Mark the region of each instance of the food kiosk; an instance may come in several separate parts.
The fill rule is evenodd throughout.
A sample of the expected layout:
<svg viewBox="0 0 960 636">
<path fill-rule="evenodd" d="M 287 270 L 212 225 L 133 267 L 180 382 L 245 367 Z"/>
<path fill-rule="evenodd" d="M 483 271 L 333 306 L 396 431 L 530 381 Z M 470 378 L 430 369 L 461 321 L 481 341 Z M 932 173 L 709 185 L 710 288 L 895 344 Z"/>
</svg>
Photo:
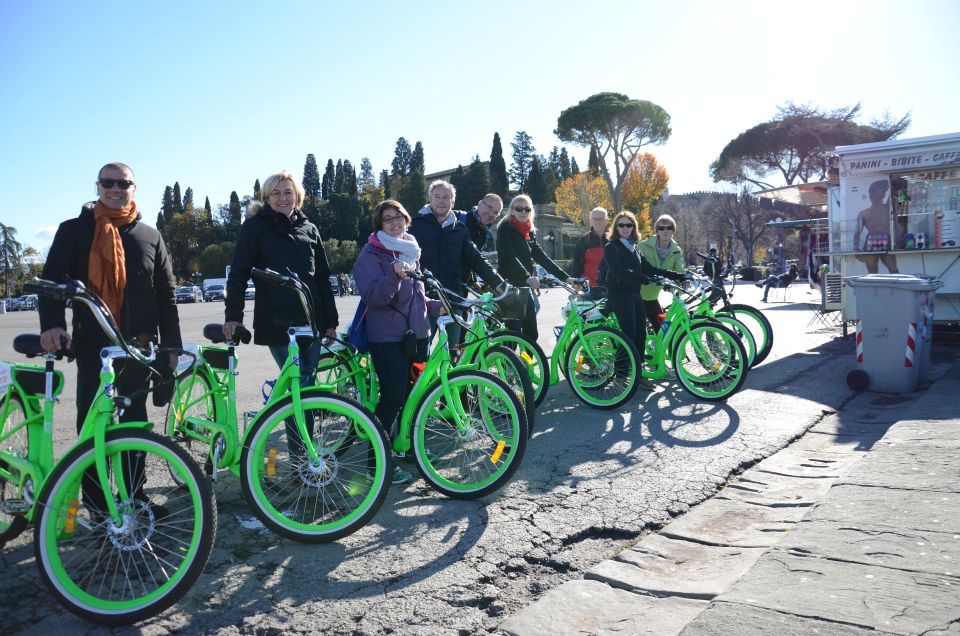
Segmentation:
<svg viewBox="0 0 960 636">
<path fill-rule="evenodd" d="M 838 147 L 827 194 L 829 238 L 819 255 L 828 257 L 831 271 L 845 278 L 869 273 L 922 275 L 940 280 L 944 284 L 936 293 L 934 322 L 960 322 L 960 132 L 935 136 Z M 856 309 L 844 285 L 842 292 L 842 309 L 845 320 L 857 320 Z"/>
</svg>

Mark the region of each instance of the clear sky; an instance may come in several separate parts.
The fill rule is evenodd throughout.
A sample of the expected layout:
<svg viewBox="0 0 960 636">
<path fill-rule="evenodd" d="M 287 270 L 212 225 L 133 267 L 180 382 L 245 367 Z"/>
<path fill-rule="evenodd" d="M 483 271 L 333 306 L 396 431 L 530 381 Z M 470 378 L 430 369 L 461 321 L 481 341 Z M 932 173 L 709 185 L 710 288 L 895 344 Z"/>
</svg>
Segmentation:
<svg viewBox="0 0 960 636">
<path fill-rule="evenodd" d="M 232 190 L 250 195 L 255 180 L 285 168 L 300 176 L 307 153 L 314 153 L 322 170 L 328 158 L 347 158 L 358 168 L 362 157 L 369 157 L 376 173 L 389 166 L 397 137 L 424 143 L 427 173 L 489 157 L 494 132 L 500 133 L 509 167 L 509 143 L 518 129 L 528 132 L 542 155 L 561 142 L 552 134 L 560 111 L 597 92 L 614 91 L 661 105 L 671 116 L 673 133 L 666 145 L 649 147 L 671 174 L 671 193 L 724 187 L 711 182 L 707 168 L 730 139 L 768 118 L 787 100 L 832 108 L 862 102 L 865 122 L 886 112 L 913 115 L 907 138 L 960 131 L 960 5 L 955 0 L 787 2 L 738 0 L 649 2 L 640 0 L 435 2 L 147 0 L 117 2 L 0 0 L 0 192 L 0 222 L 17 227 L 20 242 L 45 250 L 58 223 L 77 214 L 82 203 L 95 198 L 96 170 L 109 160 L 129 163 L 137 175 L 137 200 L 147 222 L 154 225 L 166 184 L 193 188 L 196 202 L 226 203 Z M 585 168 L 586 150 L 568 147 Z"/>
</svg>

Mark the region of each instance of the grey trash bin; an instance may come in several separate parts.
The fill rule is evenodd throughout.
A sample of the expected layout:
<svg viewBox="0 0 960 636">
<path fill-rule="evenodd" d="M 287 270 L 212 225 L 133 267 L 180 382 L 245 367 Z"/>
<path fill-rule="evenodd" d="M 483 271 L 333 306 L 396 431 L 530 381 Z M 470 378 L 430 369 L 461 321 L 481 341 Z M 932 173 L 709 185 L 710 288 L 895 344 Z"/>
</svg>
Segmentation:
<svg viewBox="0 0 960 636">
<path fill-rule="evenodd" d="M 844 279 L 852 293 L 858 319 L 856 329 L 857 369 L 848 376 L 848 384 L 880 392 L 907 393 L 915 391 L 918 383 L 926 380 L 930 359 L 935 293 L 944 283 L 929 276 L 898 274 L 872 275 L 849 277 Z M 863 382 L 862 374 L 866 374 L 866 387 L 862 386 Z M 851 380 L 857 373 L 861 374 L 856 381 Z"/>
</svg>

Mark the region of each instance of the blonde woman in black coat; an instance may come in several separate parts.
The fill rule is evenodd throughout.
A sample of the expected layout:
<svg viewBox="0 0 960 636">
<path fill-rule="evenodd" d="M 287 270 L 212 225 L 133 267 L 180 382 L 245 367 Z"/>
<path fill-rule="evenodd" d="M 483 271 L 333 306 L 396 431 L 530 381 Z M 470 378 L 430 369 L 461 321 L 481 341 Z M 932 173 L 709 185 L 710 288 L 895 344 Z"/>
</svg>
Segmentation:
<svg viewBox="0 0 960 636">
<path fill-rule="evenodd" d="M 609 242 L 604 246 L 604 261 L 607 272 L 606 278 L 608 295 L 608 305 L 616 314 L 621 329 L 633 342 L 639 351 L 643 352 L 646 329 L 646 314 L 640 292 L 641 285 L 653 283 L 651 278 L 657 276 L 679 281 L 684 280 L 684 274 L 656 268 L 640 255 L 637 246 L 640 240 L 637 220 L 633 212 L 623 211 L 616 215 L 609 229 L 608 238 Z"/>
</svg>

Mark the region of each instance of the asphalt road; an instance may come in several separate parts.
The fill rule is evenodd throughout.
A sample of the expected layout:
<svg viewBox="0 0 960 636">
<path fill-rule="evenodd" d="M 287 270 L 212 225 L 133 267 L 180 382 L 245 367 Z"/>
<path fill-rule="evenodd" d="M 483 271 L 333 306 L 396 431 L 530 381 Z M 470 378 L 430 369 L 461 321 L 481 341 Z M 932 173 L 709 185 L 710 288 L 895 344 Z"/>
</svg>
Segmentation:
<svg viewBox="0 0 960 636">
<path fill-rule="evenodd" d="M 765 308 L 777 337 L 770 357 L 750 374 L 743 390 L 725 403 L 700 403 L 670 381 L 659 382 L 616 412 L 598 411 L 581 405 L 564 383 L 553 387 L 537 414 L 537 428 L 522 465 L 506 489 L 478 501 L 453 501 L 438 495 L 421 480 L 392 489 L 384 506 L 372 522 L 352 536 L 327 545 L 303 545 L 282 539 L 258 526 L 242 497 L 239 481 L 228 474 L 216 485 L 220 518 L 215 549 L 202 577 L 188 595 L 169 611 L 125 631 L 143 633 L 332 633 L 475 634 L 496 633 L 500 622 L 545 591 L 571 579 L 714 494 L 733 475 L 787 445 L 825 415 L 839 409 L 852 396 L 842 379 L 853 364 L 853 341 L 838 339 L 839 331 L 806 331 L 813 296 L 797 284 L 788 303 L 760 304 L 760 290 L 743 283 L 733 299 Z M 4 633 L 80 634 L 102 630 L 70 615 L 51 599 L 37 572 L 29 531 L 3 549 L 0 594 Z M 262 381 L 276 377 L 276 368 L 265 347 L 248 346 L 240 350 L 239 411 L 258 409 Z M 36 312 L 0 314 L 0 360 L 20 360 L 12 348 L 13 335 L 37 331 Z M 179 306 L 184 340 L 198 339 L 205 323 L 222 321 L 222 302 Z M 67 378 L 56 421 L 56 443 L 61 450 L 74 438 L 73 365 L 61 364 Z M 541 297 L 540 341 L 549 355 L 565 294 L 551 289 Z M 337 300 L 343 323 L 351 319 L 358 300 L 356 296 Z M 153 420 L 161 423 L 165 413 L 153 409 Z"/>
</svg>

